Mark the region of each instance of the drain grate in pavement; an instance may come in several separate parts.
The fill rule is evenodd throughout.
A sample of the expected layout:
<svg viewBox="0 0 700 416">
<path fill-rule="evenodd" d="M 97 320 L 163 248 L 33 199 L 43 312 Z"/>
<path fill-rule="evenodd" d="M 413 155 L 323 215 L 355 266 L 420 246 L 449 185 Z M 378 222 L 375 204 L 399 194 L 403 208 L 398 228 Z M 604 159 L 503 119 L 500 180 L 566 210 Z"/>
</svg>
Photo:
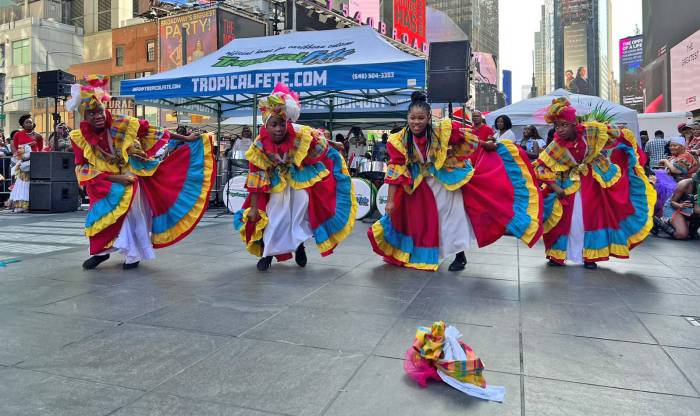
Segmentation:
<svg viewBox="0 0 700 416">
<path fill-rule="evenodd" d="M 685 317 L 684 317 L 689 324 L 696 327 L 700 327 L 700 317 L 693 317 L 687 316 Z"/>
</svg>

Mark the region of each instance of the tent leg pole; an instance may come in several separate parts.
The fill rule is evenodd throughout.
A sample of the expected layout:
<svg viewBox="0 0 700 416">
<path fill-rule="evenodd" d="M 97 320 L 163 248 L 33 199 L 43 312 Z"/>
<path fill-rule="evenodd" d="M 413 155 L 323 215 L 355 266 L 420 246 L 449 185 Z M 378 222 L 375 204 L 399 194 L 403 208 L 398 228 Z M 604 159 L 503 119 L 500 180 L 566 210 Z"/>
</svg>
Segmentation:
<svg viewBox="0 0 700 416">
<path fill-rule="evenodd" d="M 219 145 L 221 142 L 221 127 L 222 109 L 222 105 L 220 101 L 217 104 L 217 126 L 216 139 L 217 146 L 215 152 L 216 157 L 215 158 L 218 170 L 219 166 Z M 223 177 L 218 172 L 216 179 L 219 183 L 216 187 L 216 206 L 220 200 L 224 205 L 225 203 L 222 197 L 222 193 L 224 184 L 223 181 Z"/>
<path fill-rule="evenodd" d="M 334 110 L 334 96 L 330 96 L 330 113 L 329 130 L 331 134 L 332 135 L 331 140 L 333 140 L 333 134 L 332 136 L 333 130 Z"/>
<path fill-rule="evenodd" d="M 253 128 L 252 133 L 253 131 L 253 137 L 257 137 L 259 133 L 258 130 L 258 126 L 257 121 L 258 111 L 257 104 L 258 98 L 257 94 L 253 94 L 253 115 L 252 120 Z"/>
</svg>

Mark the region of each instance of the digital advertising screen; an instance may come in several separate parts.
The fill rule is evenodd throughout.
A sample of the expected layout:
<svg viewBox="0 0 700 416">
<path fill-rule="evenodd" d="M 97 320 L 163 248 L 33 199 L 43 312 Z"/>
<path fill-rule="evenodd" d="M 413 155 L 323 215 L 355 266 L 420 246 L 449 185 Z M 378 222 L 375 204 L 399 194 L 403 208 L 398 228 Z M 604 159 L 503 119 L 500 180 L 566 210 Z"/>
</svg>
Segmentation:
<svg viewBox="0 0 700 416">
<path fill-rule="evenodd" d="M 644 111 L 644 101 L 642 77 L 643 53 L 643 36 L 640 35 L 621 39 L 619 43 L 620 79 L 620 103 L 625 106 L 636 110 L 640 113 Z"/>
</svg>

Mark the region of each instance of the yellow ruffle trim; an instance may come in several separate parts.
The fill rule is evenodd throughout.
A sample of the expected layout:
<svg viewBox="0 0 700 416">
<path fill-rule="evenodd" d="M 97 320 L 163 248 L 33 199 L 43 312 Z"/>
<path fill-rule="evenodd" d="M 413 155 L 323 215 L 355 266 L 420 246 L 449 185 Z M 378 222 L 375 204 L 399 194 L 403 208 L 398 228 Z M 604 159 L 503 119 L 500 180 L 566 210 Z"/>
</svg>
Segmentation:
<svg viewBox="0 0 700 416">
<path fill-rule="evenodd" d="M 330 236 L 326 241 L 318 245 L 319 251 L 323 253 L 330 251 L 346 238 L 349 236 L 353 229 L 355 224 L 358 205 L 355 195 L 354 183 L 351 182 L 351 208 L 347 222 L 347 224 L 339 231 Z M 342 172 L 348 176 L 350 176 L 344 161 L 343 159 L 343 165 Z"/>
<path fill-rule="evenodd" d="M 166 231 L 161 233 L 152 235 L 152 243 L 159 245 L 167 244 L 175 240 L 194 227 L 199 220 L 206 206 L 209 195 L 212 185 L 211 181 L 214 164 L 212 153 L 212 138 L 208 135 L 202 135 L 204 150 L 204 173 L 201 191 L 195 204 L 191 210 L 175 225 Z"/>
<path fill-rule="evenodd" d="M 476 170 L 472 169 L 462 180 L 453 184 L 447 184 L 439 180 L 437 176 L 434 176 L 435 180 L 441 184 L 446 190 L 451 191 L 455 191 L 462 188 L 465 185 L 471 180 Z"/>
<path fill-rule="evenodd" d="M 313 137 L 311 128 L 307 126 L 302 126 L 296 133 L 296 137 L 299 143 L 295 150 L 294 149 L 293 160 L 294 164 L 298 167 L 301 167 L 304 160 L 307 157 Z"/>
<path fill-rule="evenodd" d="M 71 140 L 83 151 L 83 155 L 90 164 L 98 170 L 102 172 L 115 173 L 122 173 L 122 169 L 117 165 L 108 162 L 98 157 L 93 147 L 86 140 L 79 129 L 75 129 L 70 132 Z M 124 135 L 124 139 L 120 140 L 115 140 L 115 152 L 119 151 L 126 162 L 128 162 L 128 155 L 127 151 L 133 144 L 136 139 L 139 128 L 139 123 L 137 118 L 130 118 Z"/>
<path fill-rule="evenodd" d="M 266 170 L 270 169 L 273 165 L 272 164 L 262 150 L 256 146 L 255 142 L 245 153 L 246 159 L 252 164 L 258 168 L 262 170 Z M 260 140 L 259 136 L 256 141 Z"/>
<path fill-rule="evenodd" d="M 561 219 L 563 215 L 563 207 L 559 199 L 555 197 L 554 204 L 550 216 L 546 218 L 543 224 L 543 229 L 544 233 L 548 233 L 558 224 Z"/>
<path fill-rule="evenodd" d="M 444 118 L 439 122 L 437 131 L 438 145 L 435 152 L 434 165 L 437 170 L 441 169 L 444 164 L 447 157 L 449 146 L 449 141 L 451 136 L 452 130 L 452 121 L 448 118 Z"/>
<path fill-rule="evenodd" d="M 85 235 L 88 237 L 92 237 L 101 232 L 118 221 L 121 217 L 127 213 L 130 207 L 133 196 L 133 185 L 125 186 L 124 193 L 117 206 L 113 210 L 102 217 L 91 226 L 85 228 Z"/>
<path fill-rule="evenodd" d="M 246 244 L 246 248 L 248 252 L 257 257 L 261 257 L 263 253 L 263 248 L 260 241 L 263 237 L 263 232 L 269 222 L 267 214 L 263 210 L 258 210 L 260 218 L 256 224 L 255 230 L 249 242 L 246 239 L 246 225 L 249 221 L 247 216 L 250 211 L 250 207 L 243 211 L 242 219 L 243 225 L 240 230 L 240 234 L 242 241 Z"/>
<path fill-rule="evenodd" d="M 397 248 L 385 241 L 384 236 L 384 230 L 382 225 L 380 221 L 376 221 L 371 227 L 375 242 L 377 245 L 386 256 L 405 264 L 410 260 L 410 253 L 405 252 Z"/>
<path fill-rule="evenodd" d="M 551 249 L 550 250 L 546 250 L 546 256 L 563 262 L 564 261 L 566 260 L 566 252 L 561 250 L 557 250 Z"/>
<path fill-rule="evenodd" d="M 648 235 L 653 227 L 653 214 L 657 199 L 657 194 L 655 189 L 648 179 L 644 172 L 644 169 L 638 162 L 634 168 L 635 174 L 644 181 L 646 191 L 648 210 L 649 210 L 647 220 L 643 228 L 637 233 L 628 238 L 628 244 L 637 244 L 644 240 Z"/>
<path fill-rule="evenodd" d="M 616 165 L 611 162 L 609 168 L 616 166 L 618 170 L 616 174 L 611 179 L 607 181 L 598 173 L 596 171 L 592 166 L 591 171 L 593 177 L 598 183 L 602 188 L 609 188 L 616 184 L 622 176 L 622 169 Z"/>
<path fill-rule="evenodd" d="M 317 183 L 321 182 L 324 179 L 330 175 L 330 171 L 327 168 L 321 171 L 314 177 L 306 181 L 302 182 L 295 181 L 292 177 L 292 175 L 288 173 L 284 176 L 286 176 L 286 181 L 292 188 L 296 190 L 300 190 L 305 189 L 311 187 Z"/>
<path fill-rule="evenodd" d="M 516 163 L 526 181 L 526 186 L 528 193 L 528 203 L 527 212 L 531 220 L 528 227 L 520 239 L 529 245 L 538 233 L 541 225 L 540 222 L 542 207 L 540 203 L 540 195 L 526 163 L 522 158 L 517 146 L 511 142 L 506 141 L 501 143 L 509 152 Z"/>
<path fill-rule="evenodd" d="M 426 271 L 437 271 L 439 267 L 439 265 L 426 264 L 422 263 L 406 263 L 402 266 L 409 268 Z"/>
</svg>

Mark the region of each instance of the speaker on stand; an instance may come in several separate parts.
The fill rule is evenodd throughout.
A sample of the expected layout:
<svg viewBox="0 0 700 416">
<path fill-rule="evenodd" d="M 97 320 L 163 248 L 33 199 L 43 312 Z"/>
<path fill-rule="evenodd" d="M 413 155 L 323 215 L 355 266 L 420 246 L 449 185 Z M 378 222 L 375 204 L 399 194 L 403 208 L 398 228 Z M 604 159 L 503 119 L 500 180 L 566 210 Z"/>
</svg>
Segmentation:
<svg viewBox="0 0 700 416">
<path fill-rule="evenodd" d="M 30 212 L 42 212 L 55 213 L 76 211 L 79 206 L 79 188 L 75 173 L 74 154 L 70 152 L 32 152 L 30 156 L 31 165 L 30 174 L 29 208 Z"/>
<path fill-rule="evenodd" d="M 428 101 L 432 103 L 447 103 L 449 107 L 449 115 L 452 116 L 452 103 L 458 103 L 463 106 L 470 98 L 469 92 L 470 88 L 470 75 L 471 48 L 469 41 L 451 41 L 449 42 L 434 42 L 430 44 L 428 62 Z"/>
</svg>

